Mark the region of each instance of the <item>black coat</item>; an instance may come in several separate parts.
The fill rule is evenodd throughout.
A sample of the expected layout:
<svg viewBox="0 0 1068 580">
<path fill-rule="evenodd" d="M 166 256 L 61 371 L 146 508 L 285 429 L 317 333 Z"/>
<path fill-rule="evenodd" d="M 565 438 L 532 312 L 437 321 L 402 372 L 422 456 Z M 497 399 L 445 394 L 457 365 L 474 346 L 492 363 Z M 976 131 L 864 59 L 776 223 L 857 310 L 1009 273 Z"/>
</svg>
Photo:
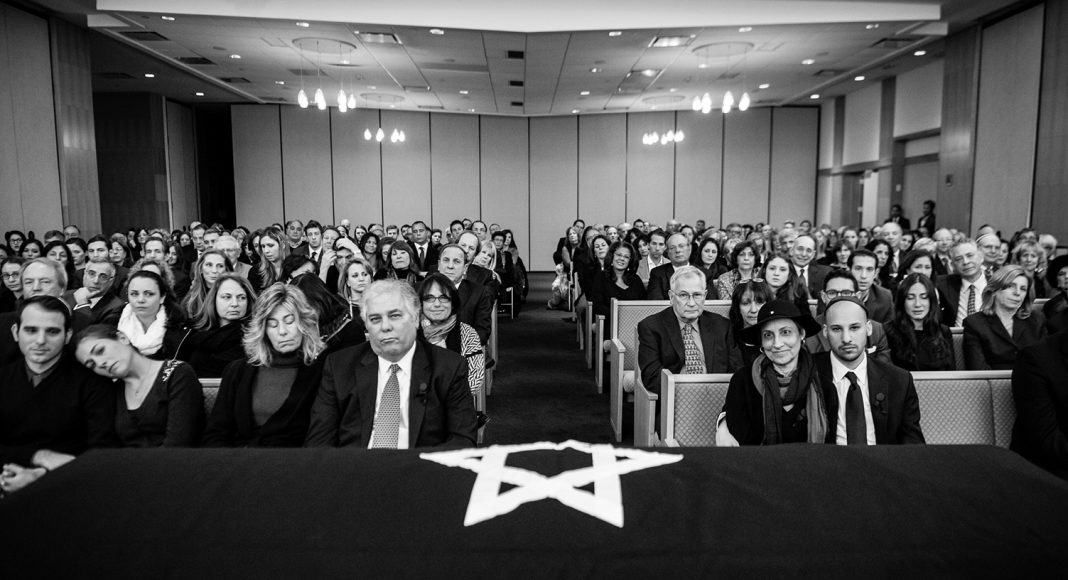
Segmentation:
<svg viewBox="0 0 1068 580">
<path fill-rule="evenodd" d="M 1013 429 L 1011 448 L 1038 465 L 1057 472 L 1062 477 L 1068 477 L 1068 333 L 1062 332 L 1020 351 L 1012 376 L 1012 387 L 1017 416 Z"/>
</svg>

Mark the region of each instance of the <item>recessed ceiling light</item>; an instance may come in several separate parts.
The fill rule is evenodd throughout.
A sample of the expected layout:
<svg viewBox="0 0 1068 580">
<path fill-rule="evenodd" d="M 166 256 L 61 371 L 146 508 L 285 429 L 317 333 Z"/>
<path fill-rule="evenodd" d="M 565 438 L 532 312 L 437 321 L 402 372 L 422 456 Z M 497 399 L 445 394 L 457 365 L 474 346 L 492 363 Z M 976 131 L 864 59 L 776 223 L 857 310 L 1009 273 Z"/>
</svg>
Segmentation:
<svg viewBox="0 0 1068 580">
<path fill-rule="evenodd" d="M 688 46 L 695 36 L 657 36 L 650 42 L 649 47 L 654 48 L 669 47 Z"/>
<path fill-rule="evenodd" d="M 815 100 L 819 99 L 821 95 L 817 94 L 811 94 L 809 98 Z"/>
<path fill-rule="evenodd" d="M 765 89 L 770 88 L 770 84 L 768 83 L 763 83 L 758 86 L 758 88 L 762 90 Z"/>
<path fill-rule="evenodd" d="M 470 108 L 469 107 L 468 112 L 473 112 L 471 113 L 475 112 L 475 109 L 474 108 Z"/>
<path fill-rule="evenodd" d="M 151 73 L 146 73 L 145 72 L 144 77 L 150 79 L 155 78 L 155 74 Z"/>
<path fill-rule="evenodd" d="M 194 95 L 198 97 L 203 97 L 204 95 L 204 93 L 202 92 L 195 92 Z"/>
<path fill-rule="evenodd" d="M 284 85 L 286 84 L 285 81 L 275 81 L 275 84 L 278 85 Z"/>
<path fill-rule="evenodd" d="M 744 26 L 746 27 L 740 27 L 738 31 L 743 33 L 752 31 L 752 27 L 748 26 Z"/>
<path fill-rule="evenodd" d="M 229 55 L 229 58 L 237 60 L 239 60 L 242 58 L 241 55 L 237 54 L 233 54 Z"/>
<path fill-rule="evenodd" d="M 446 32 L 442 29 L 438 28 L 431 28 L 433 29 L 429 29 L 430 34 L 437 35 L 444 35 L 445 33 Z"/>
<path fill-rule="evenodd" d="M 582 96 L 588 96 L 590 93 L 590 91 L 588 90 L 584 90 L 579 93 Z"/>
<path fill-rule="evenodd" d="M 878 23 L 872 23 L 874 24 L 869 24 L 864 27 L 868 30 L 876 29 L 880 28 Z"/>
<path fill-rule="evenodd" d="M 853 78 L 855 79 L 852 80 L 859 82 L 866 80 L 866 77 L 863 75 L 859 75 Z"/>
<path fill-rule="evenodd" d="M 575 108 L 577 109 L 572 109 L 571 112 L 573 114 L 578 114 L 580 111 L 580 109 L 579 109 Z"/>
<path fill-rule="evenodd" d="M 371 85 L 367 87 L 369 88 L 367 89 L 372 90 L 376 90 L 377 88 L 376 86 L 372 85 Z"/>
<path fill-rule="evenodd" d="M 640 74 L 646 77 L 651 77 L 656 76 L 659 72 L 658 70 L 654 69 L 644 69 L 640 71 Z"/>
<path fill-rule="evenodd" d="M 340 61 L 340 64 L 345 65 L 349 65 L 350 63 L 350 61 L 346 59 Z"/>
<path fill-rule="evenodd" d="M 616 37 L 621 36 L 622 32 L 620 31 L 611 31 L 607 34 L 611 37 Z"/>
<path fill-rule="evenodd" d="M 391 104 L 390 107 L 392 109 L 396 108 L 394 107 L 396 106 Z"/>
<path fill-rule="evenodd" d="M 669 88 L 669 92 L 673 93 L 677 91 L 677 88 Z"/>
<path fill-rule="evenodd" d="M 919 50 L 914 52 L 914 56 L 922 56 L 926 55 L 926 51 L 924 50 Z"/>
<path fill-rule="evenodd" d="M 304 28 L 308 28 L 310 25 L 310 23 L 305 21 L 299 21 L 294 23 L 296 26 Z"/>
<path fill-rule="evenodd" d="M 591 74 L 592 73 L 599 73 L 603 71 L 603 69 L 602 68 L 594 67 L 590 69 Z"/>
<path fill-rule="evenodd" d="M 812 59 L 804 59 L 801 63 L 802 65 L 806 65 L 806 66 L 814 64 L 816 62 Z"/>
<path fill-rule="evenodd" d="M 171 16 L 168 16 L 165 15 L 161 16 L 161 19 L 165 21 L 175 21 L 175 18 Z"/>
<path fill-rule="evenodd" d="M 464 95 L 468 95 L 469 93 L 469 91 L 467 90 L 461 90 L 460 89 L 459 94 Z"/>
<path fill-rule="evenodd" d="M 700 63 L 698 66 L 699 69 L 703 69 L 708 68 L 709 65 L 706 63 Z"/>
</svg>

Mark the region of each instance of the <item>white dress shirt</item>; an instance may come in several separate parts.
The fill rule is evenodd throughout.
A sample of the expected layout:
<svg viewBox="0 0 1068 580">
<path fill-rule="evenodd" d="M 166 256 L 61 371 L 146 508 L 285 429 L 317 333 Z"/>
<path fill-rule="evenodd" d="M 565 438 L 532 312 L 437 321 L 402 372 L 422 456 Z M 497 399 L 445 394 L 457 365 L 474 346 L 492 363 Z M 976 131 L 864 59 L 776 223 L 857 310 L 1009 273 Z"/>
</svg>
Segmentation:
<svg viewBox="0 0 1068 580">
<path fill-rule="evenodd" d="M 858 385 L 862 395 L 866 426 L 866 437 L 868 445 L 876 445 L 876 439 L 873 419 L 871 409 L 868 384 L 867 363 L 867 356 L 863 355 L 860 363 L 856 369 L 852 370 L 847 367 L 832 353 L 830 357 L 834 384 L 838 395 L 839 402 L 836 435 L 836 445 L 847 445 L 847 427 L 846 423 L 847 403 L 847 397 L 851 382 L 846 377 L 846 373 L 852 372 L 856 375 Z"/>
<path fill-rule="evenodd" d="M 397 374 L 399 388 L 400 412 L 400 423 L 396 445 L 396 449 L 409 449 L 409 398 L 412 366 L 415 348 L 414 343 L 407 353 L 396 363 L 400 368 Z M 376 395 L 375 412 L 374 417 L 378 415 L 378 410 L 386 384 L 390 376 L 390 368 L 393 363 L 379 356 L 378 361 L 379 368 Z M 374 447 L 375 434 L 373 428 L 368 448 Z"/>
<path fill-rule="evenodd" d="M 970 287 L 975 286 L 975 312 L 979 312 L 982 307 L 982 295 L 987 283 L 985 276 L 981 275 L 973 282 L 969 282 L 963 279 L 961 289 L 958 300 L 958 308 L 954 326 L 961 326 L 964 318 L 968 315 L 967 311 L 968 307 L 968 298 Z"/>
</svg>

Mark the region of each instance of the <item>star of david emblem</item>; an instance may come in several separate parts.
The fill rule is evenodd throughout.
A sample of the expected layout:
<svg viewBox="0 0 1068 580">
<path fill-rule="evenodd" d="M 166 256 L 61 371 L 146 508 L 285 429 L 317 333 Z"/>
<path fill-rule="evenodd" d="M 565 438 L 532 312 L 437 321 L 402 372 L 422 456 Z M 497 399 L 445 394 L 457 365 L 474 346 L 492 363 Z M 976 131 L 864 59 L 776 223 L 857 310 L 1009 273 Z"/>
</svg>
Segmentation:
<svg viewBox="0 0 1068 580">
<path fill-rule="evenodd" d="M 464 522 L 464 526 L 470 526 L 513 511 L 522 504 L 552 498 L 567 506 L 621 528 L 624 522 L 620 476 L 632 472 L 674 463 L 684 459 L 682 454 L 666 454 L 635 449 L 619 449 L 607 444 L 592 444 L 571 440 L 562 443 L 542 442 L 538 443 L 424 453 L 419 457 L 446 466 L 468 469 L 478 474 L 473 487 Z M 567 449 L 588 453 L 592 458 L 591 466 L 562 472 L 551 477 L 526 469 L 505 465 L 508 456 L 513 453 L 543 450 L 563 451 Z M 500 491 L 503 482 L 515 486 L 504 493 Z M 581 488 L 593 483 L 593 493 Z"/>
</svg>

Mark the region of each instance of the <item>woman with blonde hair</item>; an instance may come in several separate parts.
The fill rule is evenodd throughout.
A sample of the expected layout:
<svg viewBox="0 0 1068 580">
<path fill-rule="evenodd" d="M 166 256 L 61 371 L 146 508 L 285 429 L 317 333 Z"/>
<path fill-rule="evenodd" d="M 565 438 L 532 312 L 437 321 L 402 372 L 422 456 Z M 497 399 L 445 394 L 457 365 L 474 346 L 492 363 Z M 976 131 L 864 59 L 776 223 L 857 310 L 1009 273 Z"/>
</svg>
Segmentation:
<svg viewBox="0 0 1068 580">
<path fill-rule="evenodd" d="M 258 292 L 282 280 L 281 276 L 282 264 L 284 260 L 290 253 L 290 247 L 284 232 L 275 225 L 267 228 L 261 233 L 256 250 L 259 257 L 259 265 L 249 273 L 249 279 L 254 289 Z"/>
<path fill-rule="evenodd" d="M 1037 343 L 1046 336 L 1045 319 L 1041 312 L 1033 311 L 1034 291 L 1031 279 L 1022 266 L 1009 265 L 1001 268 L 992 276 L 984 290 L 981 310 L 965 318 L 963 324 L 964 355 L 966 370 L 1012 370 L 1019 350 Z"/>
<path fill-rule="evenodd" d="M 322 376 L 322 360 L 320 356 L 325 347 L 319 333 L 317 313 L 298 286 L 276 283 L 266 289 L 256 301 L 243 335 L 243 346 L 247 359 L 235 360 L 224 369 L 217 399 L 208 420 L 203 442 L 205 446 L 224 447 L 301 447 L 310 422 L 310 413 Z"/>
<path fill-rule="evenodd" d="M 191 273 L 193 277 L 191 287 L 183 302 L 183 306 L 189 318 L 195 318 L 199 316 L 209 293 L 221 274 L 233 272 L 233 265 L 221 250 L 205 250 L 197 261 Z"/>
</svg>

